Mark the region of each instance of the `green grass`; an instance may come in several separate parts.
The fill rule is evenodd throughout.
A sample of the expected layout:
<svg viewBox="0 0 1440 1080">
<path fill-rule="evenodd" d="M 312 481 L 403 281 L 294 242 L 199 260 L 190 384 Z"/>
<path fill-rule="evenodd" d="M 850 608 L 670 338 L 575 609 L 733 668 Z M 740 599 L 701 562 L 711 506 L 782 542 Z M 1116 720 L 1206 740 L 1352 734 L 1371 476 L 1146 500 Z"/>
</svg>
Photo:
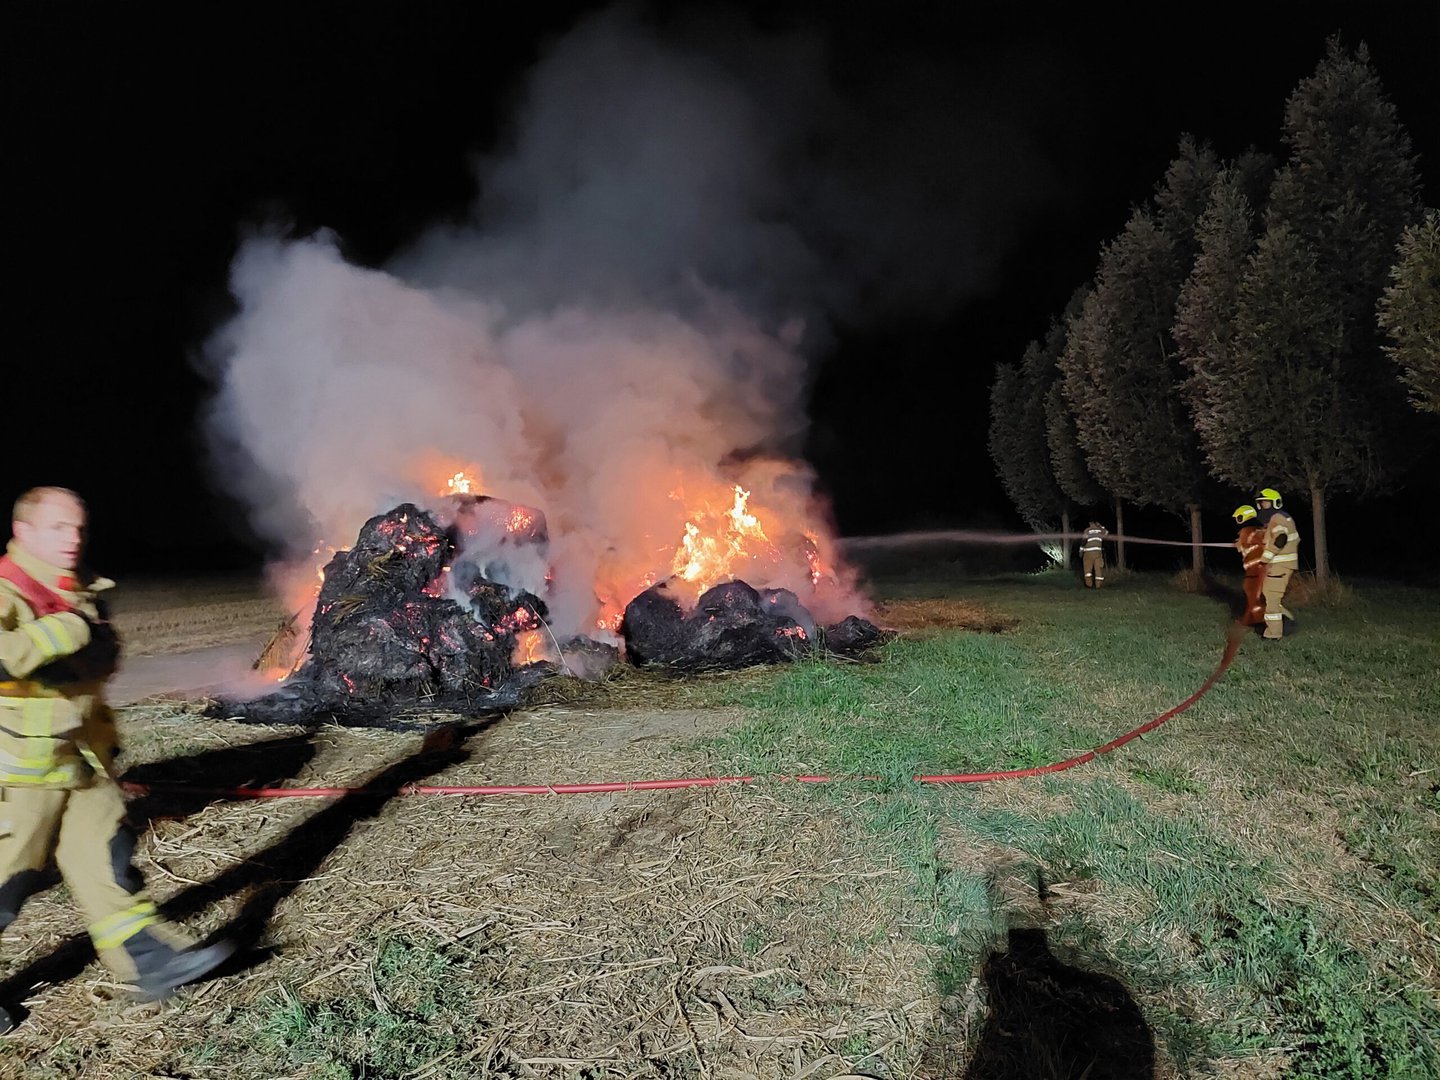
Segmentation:
<svg viewBox="0 0 1440 1080">
<path fill-rule="evenodd" d="M 1219 603 L 1140 575 L 1096 595 L 1053 573 L 970 582 L 901 581 L 891 596 L 944 596 L 987 604 L 1021 620 L 1015 632 L 996 636 L 957 632 L 889 644 L 879 665 L 796 664 L 755 679 L 713 685 L 713 703 L 747 708 L 751 721 L 709 744 L 726 768 L 764 774 L 815 772 L 879 778 L 881 797 L 852 802 L 853 787 L 787 788 L 789 798 L 821 801 L 864 820 L 877 844 L 909 871 L 916 900 L 930 915 L 920 935 L 943 948 L 934 976 L 942 993 L 959 993 L 995 936 L 997 919 L 985 874 L 945 863 L 940 837 L 948 832 L 1019 853 L 1051 881 L 1088 881 L 1098 892 L 1091 909 L 1065 912 L 1050 929 L 1058 951 L 1123 980 L 1141 1003 L 1168 1055 L 1183 1069 L 1201 1069 L 1208 1060 L 1265 1050 L 1285 1053 L 1290 1076 L 1388 1078 L 1440 1076 L 1440 1017 L 1434 1008 L 1436 927 L 1440 924 L 1440 763 L 1435 738 L 1440 712 L 1440 601 L 1425 591 L 1360 586 L 1346 604 L 1299 611 L 1300 633 L 1276 645 L 1247 638 L 1229 675 L 1200 704 L 1146 739 L 1074 772 L 1026 782 L 1041 798 L 1004 807 L 983 790 L 922 788 L 907 781 L 913 773 L 1017 768 L 1059 760 L 1138 725 L 1188 696 L 1214 668 L 1223 647 L 1228 615 Z M 1340 859 L 1325 828 L 1295 832 L 1293 821 L 1329 821 L 1339 821 Z"/>
<path fill-rule="evenodd" d="M 476 1022 L 469 957 L 462 946 L 396 936 L 364 943 L 364 950 L 374 957 L 369 969 L 345 995 L 317 1001 L 305 1000 L 289 987 L 280 987 L 267 1003 L 235 1016 L 227 1027 L 246 1034 L 244 1042 L 208 1045 L 203 1056 L 228 1060 L 242 1069 L 252 1063 L 263 1069 L 283 1065 L 319 1080 L 362 1078 L 388 1080 L 422 1072 L 433 1077 L 473 1076 L 473 1066 L 460 1059 L 483 1028 L 483 1017 Z"/>
<path fill-rule="evenodd" d="M 1440 1078 L 1437 964 L 1440 864 L 1440 597 L 1426 591 L 1359 586 L 1345 604 L 1298 610 L 1301 633 L 1274 646 L 1247 638 L 1231 671 L 1201 703 L 1157 731 L 1075 771 L 996 786 L 916 786 L 913 774 L 1030 767 L 1068 757 L 1140 724 L 1189 696 L 1216 667 L 1229 621 L 1220 603 L 1175 589 L 1166 578 L 1129 575 L 1097 595 L 1059 573 L 986 579 L 906 577 L 881 585 L 885 599 L 952 598 L 1015 617 L 1009 633 L 937 631 L 887 644 L 877 664 L 804 663 L 662 685 L 690 707 L 735 706 L 746 720 L 704 743 L 718 772 L 772 776 L 818 773 L 854 778 L 832 785 L 763 784 L 765 795 L 841 815 L 860 826 L 877 864 L 899 867 L 907 884 L 897 917 L 846 943 L 857 953 L 892 949 L 889 934 L 899 925 L 929 948 L 935 992 L 964 1005 L 984 959 L 1014 916 L 1001 897 L 1017 879 L 1046 883 L 1049 942 L 1062 961 L 1120 979 L 1141 1005 L 1165 1056 L 1185 1075 L 1204 1075 L 1237 1058 L 1282 1054 L 1287 1077 Z M 379 934 L 346 948 L 363 962 L 338 985 L 277 987 L 245 1007 L 222 1006 L 177 1076 L 223 1066 L 236 1076 L 451 1078 L 529 1074 L 504 1057 L 472 1058 L 496 1034 L 482 1002 L 504 960 L 478 943 Z M 845 1000 L 855 989 L 771 973 L 731 989 L 741 1012 L 777 1012 L 820 995 Z M 908 1064 L 858 1029 L 832 1045 L 861 1073 L 897 1076 Z M 734 942 L 738 965 L 760 956 L 774 936 L 764 920 L 795 901 L 783 896 Z M 62 1040 L 36 1075 L 76 1075 L 85 1050 Z M 636 678 L 625 704 L 640 703 L 660 685 Z M 173 749 L 189 738 L 183 724 L 156 729 Z M 666 1057 L 653 1075 L 700 1075 Z M 594 1065 L 568 1074 L 577 1077 L 635 1075 Z M 982 1012 L 957 1009 L 977 1035 Z"/>
</svg>

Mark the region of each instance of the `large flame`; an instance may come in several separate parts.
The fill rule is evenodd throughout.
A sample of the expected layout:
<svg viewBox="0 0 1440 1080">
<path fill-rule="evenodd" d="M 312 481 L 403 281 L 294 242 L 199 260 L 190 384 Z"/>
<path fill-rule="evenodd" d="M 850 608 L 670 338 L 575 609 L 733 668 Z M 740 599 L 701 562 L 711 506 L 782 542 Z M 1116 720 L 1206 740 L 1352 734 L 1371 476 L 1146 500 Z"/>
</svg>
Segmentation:
<svg viewBox="0 0 1440 1080">
<path fill-rule="evenodd" d="M 550 604 L 554 633 L 618 634 L 628 602 L 658 582 L 668 582 L 680 602 L 691 605 L 705 589 L 739 578 L 758 588 L 788 588 L 822 621 L 866 611 L 849 572 L 834 556 L 834 542 L 819 506 L 795 477 L 805 475 L 786 461 L 751 461 L 727 479 L 706 468 L 680 473 L 672 467 L 646 470 L 635 479 L 643 501 L 632 534 L 595 563 L 567 562 L 566 530 L 553 531 L 548 545 L 537 549 L 552 568 L 535 591 Z M 439 451 L 417 450 L 417 502 L 438 512 L 442 523 L 454 512 L 453 496 L 504 497 L 504 492 L 487 492 L 481 484 L 484 468 Z M 336 551 L 330 544 L 319 543 L 305 560 L 289 566 L 276 580 L 302 634 L 307 633 L 326 564 Z M 532 612 L 522 608 L 512 615 L 516 664 L 556 658 L 553 633 L 543 628 Z M 519 504 L 489 503 L 504 507 L 497 528 L 523 546 L 539 523 L 535 509 Z M 553 608 L 552 586 L 572 583 L 578 573 L 590 582 L 590 609 Z M 448 595 L 449 566 L 425 591 L 436 598 Z"/>
<path fill-rule="evenodd" d="M 684 532 L 671 564 L 672 573 L 695 588 L 698 593 L 716 584 L 745 576 L 744 572 L 754 560 L 776 561 L 776 553 L 758 516 L 746 509 L 751 493 L 734 484 L 732 505 L 717 514 L 707 506 L 687 515 Z"/>
</svg>

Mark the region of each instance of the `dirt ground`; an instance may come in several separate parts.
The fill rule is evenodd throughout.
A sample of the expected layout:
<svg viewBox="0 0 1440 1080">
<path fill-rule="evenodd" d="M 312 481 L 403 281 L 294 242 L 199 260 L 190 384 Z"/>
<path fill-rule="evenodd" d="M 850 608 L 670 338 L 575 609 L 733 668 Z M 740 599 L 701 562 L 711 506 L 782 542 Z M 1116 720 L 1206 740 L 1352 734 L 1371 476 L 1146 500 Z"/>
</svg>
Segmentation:
<svg viewBox="0 0 1440 1080">
<path fill-rule="evenodd" d="M 218 1015 L 272 1010 L 289 995 L 307 1003 L 386 993 L 372 970 L 376 940 L 396 937 L 437 946 L 465 943 L 473 1005 L 485 1031 L 461 1061 L 437 1062 L 438 1075 L 631 1076 L 839 1076 L 863 1059 L 893 1075 L 910 1075 L 937 1013 L 927 952 L 907 930 L 904 874 L 897 866 L 870 862 L 869 849 L 839 815 L 801 809 L 772 789 L 748 786 L 597 795 L 472 798 L 400 796 L 318 801 L 215 802 L 173 797 L 141 800 L 136 810 L 154 818 L 138 861 L 160 900 L 201 934 L 225 924 L 255 927 L 260 963 L 161 1005 L 130 1005 L 95 962 L 25 999 L 32 1015 L 9 1040 L 0 1070 L 19 1077 L 59 1046 L 68 1047 L 63 1076 L 252 1076 L 230 1050 L 200 1061 Z M 470 784 L 706 775 L 705 754 L 675 749 L 734 721 L 726 711 L 582 711 L 550 707 L 505 718 L 447 748 L 444 736 L 325 728 L 315 735 L 206 720 L 162 706 L 127 710 L 136 777 L 218 783 L 359 784 L 394 791 L 405 783 Z M 50 890 L 3 936 L 7 969 L 36 972 L 80 925 L 60 890 Z"/>
</svg>

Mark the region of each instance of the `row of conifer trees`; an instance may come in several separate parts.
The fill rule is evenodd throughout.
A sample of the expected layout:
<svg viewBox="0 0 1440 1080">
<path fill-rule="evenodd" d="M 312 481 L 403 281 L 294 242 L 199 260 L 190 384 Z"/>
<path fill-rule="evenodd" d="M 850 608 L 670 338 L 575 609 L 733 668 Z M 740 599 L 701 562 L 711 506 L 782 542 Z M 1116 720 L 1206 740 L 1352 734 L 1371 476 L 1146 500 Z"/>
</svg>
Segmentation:
<svg viewBox="0 0 1440 1080">
<path fill-rule="evenodd" d="M 1201 508 L 1225 502 L 1226 492 L 1273 484 L 1286 493 L 1291 509 L 1309 504 L 1312 555 L 1320 582 L 1330 577 L 1324 507 L 1335 493 L 1365 497 L 1406 467 L 1440 410 L 1440 212 L 1423 209 L 1417 158 L 1363 46 L 1351 52 L 1334 38 L 1314 73 L 1300 82 L 1285 104 L 1282 161 L 1254 149 L 1228 161 L 1188 134 L 1151 196 L 1101 250 L 1093 280 L 1078 288 L 1043 340 L 1031 341 L 1019 363 L 999 364 L 991 395 L 990 450 L 1005 490 L 1024 519 L 1038 531 L 1068 530 L 1071 513 L 1083 507 L 1112 507 L 1121 530 L 1125 503 L 1168 510 L 1189 521 L 1195 570 L 1202 569 Z"/>
</svg>

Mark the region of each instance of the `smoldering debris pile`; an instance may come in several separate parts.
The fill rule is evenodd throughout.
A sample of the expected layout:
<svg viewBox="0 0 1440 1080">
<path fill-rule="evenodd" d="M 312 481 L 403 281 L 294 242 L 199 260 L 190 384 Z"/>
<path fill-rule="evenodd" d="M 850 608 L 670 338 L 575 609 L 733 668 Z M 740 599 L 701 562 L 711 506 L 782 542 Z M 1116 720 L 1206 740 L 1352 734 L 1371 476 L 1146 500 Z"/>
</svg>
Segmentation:
<svg viewBox="0 0 1440 1080">
<path fill-rule="evenodd" d="M 537 510 L 481 496 L 454 496 L 442 518 L 408 503 L 368 520 L 351 548 L 337 553 L 325 568 L 301 662 L 271 693 L 249 700 L 220 700 L 210 714 L 263 723 L 335 723 L 399 727 L 426 714 L 483 715 L 517 708 L 537 685 L 560 672 L 596 678 L 621 660 L 618 647 L 586 636 L 559 641 L 550 635 L 543 592 L 549 579 L 545 518 Z M 688 673 L 794 660 L 821 651 L 852 657 L 884 641 L 888 635 L 856 615 L 821 628 L 792 591 L 776 589 L 757 590 L 738 579 L 704 591 L 690 611 L 666 582 L 645 590 L 626 607 L 620 630 L 629 663 Z M 543 636 L 546 661 L 516 662 L 537 650 L 516 647 Z"/>
<path fill-rule="evenodd" d="M 554 671 L 549 664 L 513 665 L 517 634 L 538 630 L 547 612 L 541 598 L 489 579 L 474 571 L 452 575 L 457 530 L 441 528 L 430 514 L 408 503 L 366 522 L 352 548 L 337 553 L 327 565 L 311 623 L 308 656 L 275 692 L 249 701 L 220 701 L 215 709 L 228 717 L 267 723 L 306 722 L 327 718 L 350 724 L 382 723 L 406 713 L 428 711 L 476 714 L 506 710 L 522 703 L 524 692 Z"/>
<path fill-rule="evenodd" d="M 693 610 L 687 613 L 666 582 L 652 587 L 631 601 L 625 611 L 621 629 L 629 661 L 638 665 L 660 665 L 682 672 L 728 669 L 799 659 L 819 649 L 850 657 L 884 641 L 885 634 L 872 624 L 853 615 L 835 626 L 821 629 L 793 592 L 781 589 L 758 590 L 739 580 L 712 587 L 700 596 Z"/>
</svg>

